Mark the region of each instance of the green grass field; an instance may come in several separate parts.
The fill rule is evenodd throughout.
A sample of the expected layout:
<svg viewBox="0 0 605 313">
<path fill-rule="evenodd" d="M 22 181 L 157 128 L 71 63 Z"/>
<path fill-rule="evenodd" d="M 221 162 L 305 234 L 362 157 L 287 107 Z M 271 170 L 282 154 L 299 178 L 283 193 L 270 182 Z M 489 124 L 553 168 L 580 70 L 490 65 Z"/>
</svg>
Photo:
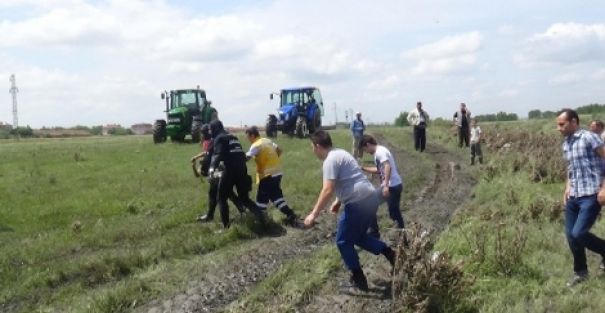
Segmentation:
<svg viewBox="0 0 605 313">
<path fill-rule="evenodd" d="M 220 223 L 200 224 L 193 220 L 206 209 L 206 184 L 192 176 L 189 158 L 199 152 L 199 146 L 183 144 L 153 145 L 149 136 L 0 141 L 0 260 L 0 312 L 128 312 L 137 305 L 183 289 L 191 278 L 203 274 L 208 263 L 239 258 L 250 242 L 259 238 L 250 220 L 237 220 L 229 231 L 218 233 Z M 441 236 L 436 248 L 464 262 L 465 273 L 474 280 L 462 311 L 499 312 L 599 312 L 605 303 L 599 293 L 605 286 L 605 278 L 597 269 L 600 259 L 588 252 L 592 279 L 572 290 L 564 286 L 571 273 L 571 256 L 564 237 L 560 200 L 564 186 L 560 176 L 560 138 L 551 120 L 507 123 L 485 123 L 483 127 L 491 146 L 484 147 L 488 164 L 474 170 L 480 179 L 473 195 Z M 255 312 L 263 312 L 264 301 L 280 301 L 283 311 L 288 311 L 329 279 L 331 271 L 341 266 L 334 246 L 326 246 L 310 256 L 311 263 L 294 259 L 268 277 L 239 301 Z M 313 155 L 309 140 L 292 139 L 280 136 L 278 142 L 285 152 L 283 189 L 289 203 L 298 214 L 304 216 L 311 208 L 321 187 L 320 161 Z M 452 153 L 467 154 L 465 150 L 458 150 L 447 126 L 429 129 L 429 142 L 439 142 Z M 417 172 L 404 173 L 406 181 L 405 200 L 414 198 L 408 191 L 423 182 L 422 171 L 432 165 L 419 158 Z M 411 147 L 409 131 L 398 128 L 376 129 L 406 151 Z M 332 132 L 336 147 L 350 148 L 350 139 L 347 129 Z M 593 229 L 597 235 L 605 235 L 605 227 L 600 220 Z M 512 142 L 512 148 L 505 151 L 497 144 Z M 274 219 L 280 219 L 280 213 L 272 208 Z M 251 175 L 255 166 L 251 163 L 249 169 Z"/>
</svg>

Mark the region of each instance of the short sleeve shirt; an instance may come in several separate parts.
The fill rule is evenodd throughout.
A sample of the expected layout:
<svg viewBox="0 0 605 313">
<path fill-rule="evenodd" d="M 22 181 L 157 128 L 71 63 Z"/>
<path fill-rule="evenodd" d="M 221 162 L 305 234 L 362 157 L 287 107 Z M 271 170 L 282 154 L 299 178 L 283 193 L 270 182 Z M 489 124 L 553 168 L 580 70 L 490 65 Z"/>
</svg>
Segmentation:
<svg viewBox="0 0 605 313">
<path fill-rule="evenodd" d="M 397 166 L 394 158 L 390 151 L 385 147 L 377 144 L 376 150 L 374 155 L 374 159 L 380 175 L 381 181 L 384 181 L 385 175 L 384 162 L 389 162 L 391 169 L 391 174 L 389 184 L 390 187 L 398 186 L 398 185 L 402 184 L 402 180 L 399 174 Z"/>
<path fill-rule="evenodd" d="M 482 132 L 479 126 L 474 126 L 476 127 L 472 127 L 470 133 L 471 137 L 470 138 L 471 143 L 477 143 Z"/>
<path fill-rule="evenodd" d="M 335 194 L 343 204 L 355 203 L 364 199 L 376 192 L 372 184 L 362 172 L 356 160 L 347 152 L 341 149 L 333 148 L 329 152 L 323 163 L 323 180 L 335 180 Z"/>
<path fill-rule="evenodd" d="M 568 162 L 568 177 L 570 184 L 570 196 L 577 197 L 589 196 L 598 193 L 601 184 L 602 176 L 602 160 L 595 150 L 603 146 L 603 142 L 598 135 L 588 131 L 581 129 L 567 137 L 563 143 L 563 151 L 564 157 Z"/>
</svg>

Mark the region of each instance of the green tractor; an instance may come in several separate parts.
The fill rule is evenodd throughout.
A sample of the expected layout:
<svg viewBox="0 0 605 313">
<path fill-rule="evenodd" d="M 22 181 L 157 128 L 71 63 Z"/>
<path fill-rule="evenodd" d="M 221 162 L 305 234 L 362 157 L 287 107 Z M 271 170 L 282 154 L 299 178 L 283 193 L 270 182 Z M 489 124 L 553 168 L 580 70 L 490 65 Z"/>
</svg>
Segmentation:
<svg viewBox="0 0 605 313">
<path fill-rule="evenodd" d="M 169 136 L 173 142 L 184 142 L 186 136 L 191 134 L 191 142 L 196 143 L 200 142 L 202 125 L 218 119 L 218 114 L 216 109 L 211 106 L 211 101 L 207 100 L 205 91 L 199 88 L 196 89 L 188 89 L 165 91 L 161 94 L 161 98 L 166 102 L 166 111 L 167 116 L 166 120 L 156 120 L 153 126 L 153 137 L 154 143 L 164 143 Z"/>
</svg>

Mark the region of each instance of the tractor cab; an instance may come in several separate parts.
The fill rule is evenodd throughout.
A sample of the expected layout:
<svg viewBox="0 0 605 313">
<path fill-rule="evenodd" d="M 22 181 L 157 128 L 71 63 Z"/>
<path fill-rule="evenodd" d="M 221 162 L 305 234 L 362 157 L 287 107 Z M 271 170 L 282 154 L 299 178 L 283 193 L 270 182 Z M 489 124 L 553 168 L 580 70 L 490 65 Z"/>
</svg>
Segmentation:
<svg viewBox="0 0 605 313">
<path fill-rule="evenodd" d="M 321 127 L 321 117 L 323 114 L 323 103 L 320 91 L 315 87 L 303 87 L 297 88 L 282 89 L 278 95 L 280 96 L 280 102 L 277 116 L 270 114 L 267 125 L 267 135 L 271 137 L 275 136 L 278 130 L 282 130 L 283 133 L 291 135 L 295 134 L 301 138 L 317 130 Z M 269 97 L 273 101 L 273 92 Z"/>
</svg>

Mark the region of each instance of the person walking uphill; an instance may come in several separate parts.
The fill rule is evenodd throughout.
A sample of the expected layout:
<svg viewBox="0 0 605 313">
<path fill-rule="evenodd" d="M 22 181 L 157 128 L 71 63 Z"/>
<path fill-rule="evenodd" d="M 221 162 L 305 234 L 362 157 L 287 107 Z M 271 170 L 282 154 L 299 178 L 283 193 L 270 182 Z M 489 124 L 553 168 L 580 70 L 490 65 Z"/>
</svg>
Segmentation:
<svg viewBox="0 0 605 313">
<path fill-rule="evenodd" d="M 418 101 L 415 109 L 410 112 L 407 117 L 409 124 L 413 126 L 415 150 L 422 152 L 425 150 L 426 144 L 426 127 L 429 119 L 429 115 L 422 108 L 422 102 Z"/>
<path fill-rule="evenodd" d="M 470 136 L 469 130 L 470 120 L 471 114 L 467 107 L 465 103 L 461 103 L 460 108 L 453 116 L 455 125 L 457 126 L 458 131 L 459 143 L 459 147 L 462 147 L 464 141 L 465 146 L 469 148 L 469 134 Z"/>
<path fill-rule="evenodd" d="M 359 167 L 356 160 L 348 153 L 341 149 L 333 148 L 330 135 L 325 131 L 320 130 L 314 133 L 311 137 L 313 152 L 323 163 L 323 186 L 315 205 L 304 221 L 305 226 L 309 227 L 313 225 L 317 217 L 327 204 L 334 193 L 336 197 L 329 210 L 336 215 L 343 203 L 344 209 L 338 220 L 336 238 L 336 243 L 342 258 L 346 266 L 351 272 L 351 282 L 359 289 L 367 291 L 368 287 L 367 281 L 359 261 L 355 245 L 376 255 L 381 254 L 385 256 L 392 266 L 395 261 L 395 252 L 383 242 L 367 234 L 369 224 L 375 217 L 379 202 L 378 193 Z"/>
<path fill-rule="evenodd" d="M 218 199 L 223 226 L 227 229 L 230 225 L 229 214 L 229 210 L 227 201 L 229 193 L 233 191 L 234 185 L 237 191 L 237 196 L 240 202 L 251 211 L 264 226 L 266 221 L 263 213 L 249 197 L 249 193 L 252 187 L 252 181 L 250 177 L 247 173 L 246 161 L 246 157 L 238 138 L 224 130 L 223 123 L 219 120 L 215 120 L 210 123 L 210 131 L 213 138 L 214 147 L 209 170 L 209 176 L 217 175 L 216 172 L 221 172 L 219 184 Z"/>
<path fill-rule="evenodd" d="M 401 195 L 403 188 L 403 184 L 394 158 L 390 151 L 385 147 L 377 144 L 375 138 L 369 135 L 364 135 L 361 142 L 361 145 L 365 152 L 374 155 L 375 165 L 370 167 L 364 166 L 361 170 L 372 173 L 378 173 L 380 178 L 381 184 L 380 186 L 382 195 L 387 201 L 390 218 L 397 224 L 397 228 L 404 229 L 404 223 L 400 208 Z M 380 238 L 379 229 L 376 218 L 371 222 L 369 233 L 377 238 Z"/>
<path fill-rule="evenodd" d="M 360 142 L 365 130 L 365 125 L 361 117 L 361 113 L 357 111 L 356 117 L 351 123 L 350 127 L 352 134 L 353 138 L 352 149 L 352 154 L 356 159 L 360 159 L 364 156 L 360 146 Z"/>
<path fill-rule="evenodd" d="M 605 201 L 605 185 L 602 186 L 601 161 L 605 156 L 605 145 L 598 135 L 586 130 L 580 129 L 580 121 L 576 111 L 569 109 L 563 109 L 556 119 L 558 131 L 565 137 L 562 146 L 564 157 L 568 162 L 568 177 L 563 199 L 565 206 L 565 230 L 567 239 L 573 258 L 573 266 L 574 274 L 567 284 L 569 288 L 587 279 L 588 275 L 586 256 L 586 248 L 602 256 L 600 269 L 605 270 L 605 241 L 591 233 L 590 231 L 601 211 L 601 206 Z"/>
<path fill-rule="evenodd" d="M 258 188 L 256 200 L 256 205 L 262 210 L 266 210 L 270 200 L 286 217 L 284 224 L 296 226 L 297 217 L 289 206 L 284 198 L 281 186 L 282 173 L 280 157 L 282 152 L 279 146 L 269 139 L 260 137 L 260 134 L 256 125 L 245 129 L 246 136 L 252 145 L 246 155 L 248 159 L 254 158 L 256 163 L 256 167 Z"/>
</svg>

